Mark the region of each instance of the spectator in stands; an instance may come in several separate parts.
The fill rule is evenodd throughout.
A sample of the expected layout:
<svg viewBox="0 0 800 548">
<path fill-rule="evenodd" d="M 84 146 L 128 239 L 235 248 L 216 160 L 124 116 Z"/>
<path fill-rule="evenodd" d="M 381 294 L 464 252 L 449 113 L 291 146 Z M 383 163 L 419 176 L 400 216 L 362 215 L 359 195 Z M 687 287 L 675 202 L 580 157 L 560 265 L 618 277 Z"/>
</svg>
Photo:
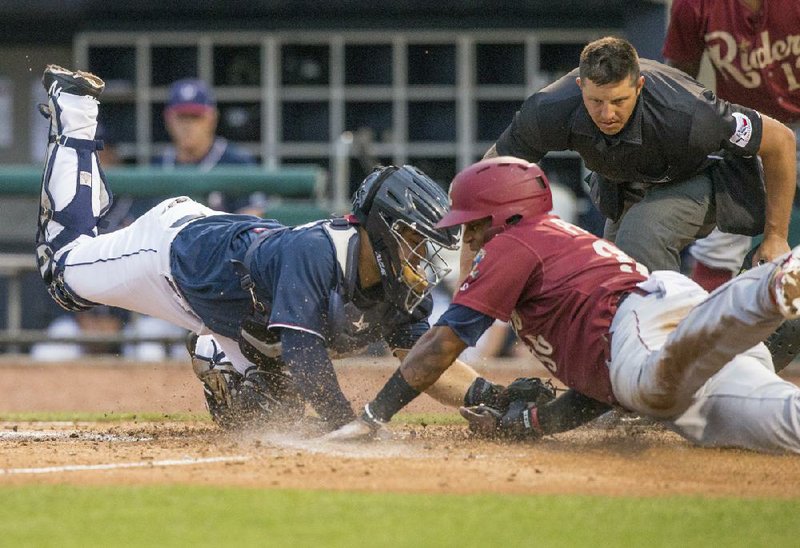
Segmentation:
<svg viewBox="0 0 800 548">
<path fill-rule="evenodd" d="M 217 134 L 219 114 L 215 97 L 206 83 L 198 79 L 182 79 L 173 83 L 170 88 L 168 101 L 163 112 L 165 126 L 172 142 L 161 155 L 153 159 L 153 165 L 169 169 L 180 167 L 195 168 L 204 173 L 223 165 L 257 166 L 256 160 L 250 153 Z M 206 205 L 216 210 L 257 215 L 261 215 L 267 204 L 267 197 L 262 193 L 256 193 L 246 196 L 235 197 L 225 193 L 224 188 L 209 194 L 205 199 Z M 133 345 L 126 345 L 123 349 L 125 356 L 144 361 L 159 361 L 169 357 L 175 359 L 185 359 L 186 350 L 183 344 L 176 344 L 167 349 L 160 343 L 141 343 Z M 136 314 L 131 320 L 126 329 L 129 334 L 140 336 L 158 336 L 169 335 L 180 337 L 184 332 L 172 324 L 159 319 Z M 134 219 L 162 200 L 163 196 L 147 200 L 139 200 L 130 208 L 129 219 Z"/>
<path fill-rule="evenodd" d="M 109 335 L 118 333 L 122 330 L 124 322 L 128 315 L 127 311 L 104 306 L 100 306 L 87 311 L 65 314 L 56 318 L 47 328 L 48 337 L 52 339 L 59 338 L 74 338 L 85 334 L 98 335 Z M 94 343 L 48 342 L 35 343 L 31 348 L 30 355 L 34 360 L 49 361 L 76 360 L 91 355 L 120 354 L 120 344 L 99 342 Z"/>
<path fill-rule="evenodd" d="M 185 79 L 174 82 L 170 89 L 168 102 L 164 110 L 164 122 L 172 143 L 166 148 L 161 156 L 154 159 L 154 165 L 169 169 L 177 167 L 195 167 L 204 173 L 220 165 L 257 165 L 257 161 L 250 153 L 217 134 L 219 115 L 214 94 L 202 80 L 194 79 Z M 267 198 L 262 194 L 255 194 L 248 197 L 233 198 L 222 190 L 211 193 L 207 198 L 207 205 L 215 210 L 253 214 L 260 214 L 264 208 Z"/>
</svg>

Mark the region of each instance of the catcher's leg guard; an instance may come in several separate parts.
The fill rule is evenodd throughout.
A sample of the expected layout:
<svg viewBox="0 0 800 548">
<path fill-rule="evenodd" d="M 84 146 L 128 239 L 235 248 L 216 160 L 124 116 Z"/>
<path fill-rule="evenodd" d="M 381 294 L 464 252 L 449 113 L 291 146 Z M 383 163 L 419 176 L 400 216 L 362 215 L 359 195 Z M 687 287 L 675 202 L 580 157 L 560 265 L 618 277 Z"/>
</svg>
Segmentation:
<svg viewBox="0 0 800 548">
<path fill-rule="evenodd" d="M 50 64 L 45 70 L 42 81 L 48 92 L 48 105 L 39 109 L 50 121 L 49 138 L 42 182 L 37 237 L 37 259 L 40 272 L 54 299 L 65 308 L 72 310 L 83 310 L 95 304 L 75 296 L 63 282 L 57 265 L 82 238 L 93 237 L 97 234 L 97 223 L 111 206 L 111 196 L 95 151 L 102 148 L 102 142 L 94 140 L 97 123 L 98 105 L 97 99 L 104 87 L 103 81 L 96 76 L 83 72 L 74 72 Z"/>
<path fill-rule="evenodd" d="M 186 344 L 191 360 L 194 373 L 201 380 L 208 410 L 214 420 L 220 427 L 229 429 L 240 425 L 234 410 L 234 398 L 238 396 L 242 379 L 242 375 L 238 373 L 211 336 L 206 335 L 201 337 L 194 333 L 190 333 L 187 337 Z"/>
</svg>

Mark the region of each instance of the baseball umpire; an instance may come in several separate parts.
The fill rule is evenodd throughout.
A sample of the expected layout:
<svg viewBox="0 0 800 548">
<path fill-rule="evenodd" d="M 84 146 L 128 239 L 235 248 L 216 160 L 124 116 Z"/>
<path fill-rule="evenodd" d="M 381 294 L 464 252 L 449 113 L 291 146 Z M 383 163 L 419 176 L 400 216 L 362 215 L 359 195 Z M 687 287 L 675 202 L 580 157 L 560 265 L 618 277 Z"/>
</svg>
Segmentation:
<svg viewBox="0 0 800 548">
<path fill-rule="evenodd" d="M 794 133 L 783 124 L 753 109 L 722 100 L 685 73 L 652 60 L 640 59 L 632 44 L 620 38 L 608 37 L 589 43 L 581 53 L 580 66 L 562 78 L 527 98 L 511 123 L 484 157 L 509 155 L 537 162 L 551 150 L 576 150 L 593 173 L 589 181 L 594 202 L 607 219 L 604 236 L 650 270 L 680 270 L 680 252 L 699 237 L 707 236 L 715 226 L 729 233 L 765 236 L 755 259 L 771 260 L 788 251 L 787 237 L 795 186 L 796 163 Z"/>
<path fill-rule="evenodd" d="M 341 426 L 356 417 L 340 387 L 327 350 L 346 352 L 383 338 L 400 358 L 428 328 L 432 289 L 448 270 L 438 251 L 457 244 L 457 230 L 434 227 L 448 210 L 447 194 L 434 182 L 413 166 L 378 168 L 363 181 L 354 198 L 352 215 L 291 228 L 253 216 L 219 213 L 183 196 L 165 200 L 122 230 L 97 236 L 97 225 L 111 203 L 111 194 L 97 159 L 96 120 L 103 81 L 93 74 L 49 65 L 42 76 L 50 102 L 40 108 L 50 119 L 49 142 L 44 170 L 36 251 L 40 272 L 53 298 L 67 310 L 82 310 L 101 303 L 165 319 L 198 335 L 189 345 L 213 418 L 224 426 L 236 426 L 254 419 L 298 418 L 309 403 L 329 429 Z M 456 381 L 440 384 L 430 392 L 442 402 L 456 405 L 463 400 L 464 390 L 453 394 L 452 387 L 471 383 L 478 375 L 464 365 L 455 373 Z"/>
<path fill-rule="evenodd" d="M 456 175 L 451 188 L 452 210 L 436 225 L 444 229 L 464 224 L 463 242 L 477 252 L 472 268 L 447 311 L 404 359 L 399 369 L 356 420 L 327 436 L 332 440 L 366 438 L 429 385 L 497 319 L 511 321 L 519 338 L 548 370 L 571 389 L 559 398 L 537 404 L 520 400 L 499 411 L 486 406 L 462 408 L 462 413 L 476 428 L 533 438 L 566 430 L 597 416 L 613 404 L 661 421 L 692 442 L 704 446 L 733 446 L 756 450 L 800 452 L 800 388 L 777 377 L 769 353 L 761 342 L 786 318 L 800 317 L 800 248 L 738 276 L 709 295 L 696 283 L 674 271 L 658 271 L 651 273 L 611 243 L 547 213 L 551 208 L 550 184 L 538 166 L 516 158 L 500 157 L 481 161 Z"/>
</svg>

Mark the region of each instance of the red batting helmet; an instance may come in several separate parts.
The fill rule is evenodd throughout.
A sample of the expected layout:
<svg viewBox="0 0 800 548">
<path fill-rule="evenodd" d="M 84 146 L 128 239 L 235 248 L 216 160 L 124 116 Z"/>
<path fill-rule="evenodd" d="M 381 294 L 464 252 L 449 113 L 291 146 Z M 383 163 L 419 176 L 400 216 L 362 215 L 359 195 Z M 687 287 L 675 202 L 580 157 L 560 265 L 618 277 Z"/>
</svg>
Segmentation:
<svg viewBox="0 0 800 548">
<path fill-rule="evenodd" d="M 467 168 L 456 175 L 450 187 L 451 210 L 436 224 L 436 228 L 445 228 L 463 224 L 488 217 L 492 218 L 491 228 L 502 229 L 511 218 L 518 216 L 525 218 L 547 213 L 552 210 L 552 196 L 547 178 L 538 165 L 513 157 L 505 156 L 483 160 Z"/>
</svg>

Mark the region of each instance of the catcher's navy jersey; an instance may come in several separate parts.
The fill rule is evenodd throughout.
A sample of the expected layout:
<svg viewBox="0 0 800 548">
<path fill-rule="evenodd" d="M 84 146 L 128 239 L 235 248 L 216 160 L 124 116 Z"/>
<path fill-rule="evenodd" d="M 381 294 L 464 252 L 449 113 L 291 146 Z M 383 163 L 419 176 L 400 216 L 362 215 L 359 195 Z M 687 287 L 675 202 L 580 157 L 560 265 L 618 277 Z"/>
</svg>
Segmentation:
<svg viewBox="0 0 800 548">
<path fill-rule="evenodd" d="M 171 267 L 174 280 L 194 311 L 212 331 L 234 339 L 238 339 L 240 320 L 251 312 L 252 301 L 248 292 L 241 287 L 241 278 L 232 261 L 242 261 L 251 243 L 266 230 L 279 230 L 261 242 L 251 260 L 249 268 L 259 299 L 269 310 L 269 328 L 290 328 L 309 332 L 324 339 L 328 347 L 341 352 L 351 351 L 383 337 L 395 348 L 409 348 L 428 327 L 427 321 L 417 315 L 413 318 L 390 307 L 381 301 L 382 293 L 379 288 L 369 294 L 359 291 L 349 297 L 343 289 L 346 281 L 338 262 L 336 250 L 322 222 L 287 229 L 275 221 L 240 215 L 215 215 L 194 221 L 178 233 L 171 247 Z"/>
</svg>

